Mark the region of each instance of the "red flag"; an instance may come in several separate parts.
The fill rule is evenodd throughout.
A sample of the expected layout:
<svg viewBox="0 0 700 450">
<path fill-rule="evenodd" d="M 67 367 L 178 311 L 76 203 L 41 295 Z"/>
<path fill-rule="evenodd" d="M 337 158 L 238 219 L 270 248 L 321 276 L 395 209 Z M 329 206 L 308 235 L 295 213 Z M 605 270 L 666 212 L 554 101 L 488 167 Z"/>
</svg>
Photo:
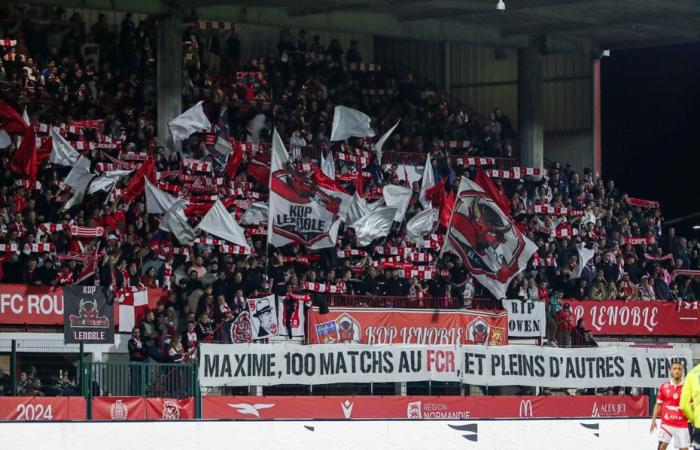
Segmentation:
<svg viewBox="0 0 700 450">
<path fill-rule="evenodd" d="M 426 197 L 432 204 L 433 208 L 437 208 L 440 212 L 439 217 L 439 223 L 446 228 L 448 227 L 451 214 L 454 207 L 455 197 L 454 193 L 451 189 L 449 193 L 444 189 L 448 178 L 444 177 L 433 186 L 426 191 Z"/>
<path fill-rule="evenodd" d="M 7 104 L 0 102 L 0 118 L 1 128 L 9 134 L 22 134 L 22 143 L 13 155 L 8 167 L 14 172 L 24 176 L 31 182 L 35 181 L 37 176 L 40 164 L 49 157 L 51 148 L 49 140 L 48 153 L 46 151 L 45 145 L 42 145 L 41 151 L 37 152 L 35 140 L 35 135 L 33 127 L 29 126 L 15 110 Z"/>
<path fill-rule="evenodd" d="M 270 175 L 270 167 L 271 155 L 268 153 L 259 153 L 252 158 L 249 163 L 247 169 L 248 172 L 261 186 L 268 187 Z"/>
<path fill-rule="evenodd" d="M 330 178 L 322 172 L 321 168 L 317 167 L 312 174 L 311 178 L 313 182 L 322 187 L 331 190 L 340 192 L 348 194 L 347 192 L 339 182 Z"/>
<path fill-rule="evenodd" d="M 125 189 L 122 198 L 123 201 L 128 202 L 133 200 L 142 194 L 145 188 L 145 178 L 149 180 L 152 184 L 156 182 L 155 164 L 155 160 L 149 156 L 143 163 L 131 179 Z"/>
<path fill-rule="evenodd" d="M 225 173 L 232 179 L 234 178 L 237 172 L 239 167 L 243 160 L 243 152 L 242 147 L 235 142 L 232 143 L 233 148 L 233 152 L 229 155 L 226 166 L 224 169 L 224 173 Z"/>
<path fill-rule="evenodd" d="M 361 165 L 358 169 L 356 185 L 356 190 L 358 194 L 359 197 L 364 198 L 364 182 L 362 173 L 362 169 Z"/>
<path fill-rule="evenodd" d="M 494 201 L 505 214 L 510 217 L 511 205 L 510 201 L 506 196 L 494 183 L 485 171 L 480 166 L 474 180 L 485 192 L 490 197 L 494 200 Z"/>
</svg>

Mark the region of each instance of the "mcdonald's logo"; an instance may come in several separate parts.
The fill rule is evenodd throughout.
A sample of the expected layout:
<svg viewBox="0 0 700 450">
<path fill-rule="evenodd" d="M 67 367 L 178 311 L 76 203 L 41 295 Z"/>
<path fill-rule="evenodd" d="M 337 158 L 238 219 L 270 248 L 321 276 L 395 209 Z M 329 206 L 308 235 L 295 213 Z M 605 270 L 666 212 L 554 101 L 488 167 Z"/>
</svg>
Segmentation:
<svg viewBox="0 0 700 450">
<path fill-rule="evenodd" d="M 528 399 L 524 399 L 520 401 L 519 410 L 519 417 L 521 418 L 525 418 L 527 417 L 532 418 L 533 416 L 533 408 L 532 401 Z"/>
</svg>

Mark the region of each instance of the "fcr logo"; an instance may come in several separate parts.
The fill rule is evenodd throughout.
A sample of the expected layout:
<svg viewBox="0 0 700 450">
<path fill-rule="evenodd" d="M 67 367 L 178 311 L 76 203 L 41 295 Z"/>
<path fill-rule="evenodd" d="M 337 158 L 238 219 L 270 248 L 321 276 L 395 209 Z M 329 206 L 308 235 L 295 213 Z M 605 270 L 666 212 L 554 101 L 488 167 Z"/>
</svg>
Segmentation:
<svg viewBox="0 0 700 450">
<path fill-rule="evenodd" d="M 180 416 L 180 408 L 176 401 L 172 400 L 165 400 L 163 404 L 162 417 L 163 420 L 179 420 Z"/>
<path fill-rule="evenodd" d="M 532 401 L 528 399 L 524 399 L 520 401 L 519 410 L 519 417 L 524 418 L 528 417 L 531 418 L 533 417 L 533 408 Z"/>
</svg>

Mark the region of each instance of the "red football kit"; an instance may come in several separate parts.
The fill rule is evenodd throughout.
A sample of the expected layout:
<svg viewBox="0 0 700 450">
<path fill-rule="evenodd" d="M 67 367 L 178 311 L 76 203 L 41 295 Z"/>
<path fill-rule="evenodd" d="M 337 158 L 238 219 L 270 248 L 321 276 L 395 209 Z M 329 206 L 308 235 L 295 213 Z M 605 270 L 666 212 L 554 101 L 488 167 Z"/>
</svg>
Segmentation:
<svg viewBox="0 0 700 450">
<path fill-rule="evenodd" d="M 663 383 L 659 390 L 657 398 L 657 404 L 662 404 L 661 419 L 661 426 L 666 425 L 672 427 L 680 428 L 687 427 L 688 423 L 687 420 L 681 411 L 679 405 L 683 383 L 676 385 L 670 381 Z"/>
</svg>

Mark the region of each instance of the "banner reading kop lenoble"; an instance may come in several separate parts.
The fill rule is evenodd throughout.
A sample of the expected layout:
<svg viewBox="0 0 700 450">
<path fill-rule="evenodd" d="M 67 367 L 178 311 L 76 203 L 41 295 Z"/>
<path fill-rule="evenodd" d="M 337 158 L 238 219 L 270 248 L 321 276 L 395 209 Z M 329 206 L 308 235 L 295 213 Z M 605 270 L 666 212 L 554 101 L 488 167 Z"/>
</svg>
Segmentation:
<svg viewBox="0 0 700 450">
<path fill-rule="evenodd" d="M 93 343 L 114 343 L 114 332 L 113 305 L 109 304 L 103 289 L 95 286 L 68 286 L 63 289 L 64 299 L 64 343 L 78 343 L 82 342 Z"/>
<path fill-rule="evenodd" d="M 467 345 L 471 344 L 486 345 L 504 345 L 508 343 L 507 317 L 505 312 L 497 312 L 449 310 L 388 309 L 368 308 L 334 308 L 328 313 L 322 314 L 315 308 L 310 312 L 309 325 L 309 341 L 314 344 L 339 343 L 390 344 Z"/>
<path fill-rule="evenodd" d="M 513 385 L 558 388 L 602 388 L 614 386 L 639 387 L 657 387 L 669 378 L 671 362 L 679 361 L 687 368 L 692 367 L 692 354 L 690 348 L 643 348 L 621 347 L 563 349 L 522 345 L 510 346 L 456 346 L 336 344 L 304 345 L 286 343 L 273 345 L 263 344 L 203 344 L 200 348 L 201 359 L 199 371 L 201 385 L 210 387 L 229 386 L 429 381 L 445 381 L 486 386 L 502 386 Z"/>
</svg>

